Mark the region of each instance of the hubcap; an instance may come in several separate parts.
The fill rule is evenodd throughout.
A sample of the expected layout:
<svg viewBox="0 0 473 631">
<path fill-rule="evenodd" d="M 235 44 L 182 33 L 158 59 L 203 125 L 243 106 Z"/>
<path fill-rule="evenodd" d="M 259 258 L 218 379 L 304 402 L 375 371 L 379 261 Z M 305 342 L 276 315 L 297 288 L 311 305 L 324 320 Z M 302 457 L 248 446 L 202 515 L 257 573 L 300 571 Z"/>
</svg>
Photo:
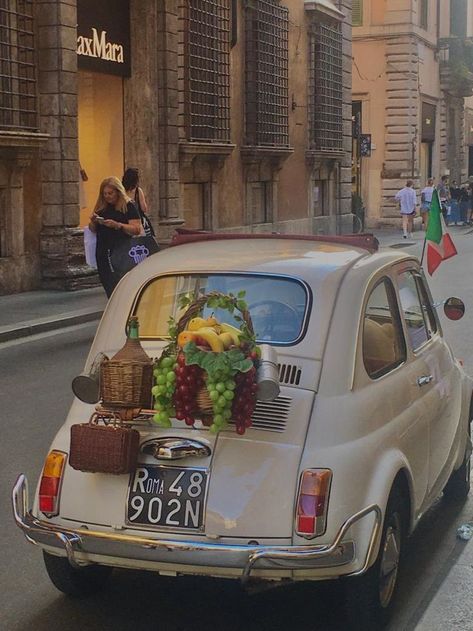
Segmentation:
<svg viewBox="0 0 473 631">
<path fill-rule="evenodd" d="M 391 522 L 387 529 L 382 555 L 380 567 L 380 580 L 379 584 L 380 604 L 385 609 L 390 603 L 396 583 L 398 573 L 401 545 L 401 531 L 399 515 L 396 512 L 391 518 Z"/>
</svg>

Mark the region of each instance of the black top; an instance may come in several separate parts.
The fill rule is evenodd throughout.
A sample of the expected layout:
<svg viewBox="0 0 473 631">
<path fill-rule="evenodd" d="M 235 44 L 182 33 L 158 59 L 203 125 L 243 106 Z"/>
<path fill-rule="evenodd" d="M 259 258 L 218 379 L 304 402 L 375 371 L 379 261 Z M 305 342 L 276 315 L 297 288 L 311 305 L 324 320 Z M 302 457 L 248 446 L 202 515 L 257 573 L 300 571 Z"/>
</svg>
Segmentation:
<svg viewBox="0 0 473 631">
<path fill-rule="evenodd" d="M 123 230 L 118 230 L 96 223 L 97 233 L 97 254 L 103 253 L 110 249 L 113 249 L 116 245 L 124 240 L 129 239 L 130 235 L 126 234 Z M 105 219 L 112 219 L 120 223 L 128 224 L 130 220 L 141 220 L 138 211 L 134 203 L 131 201 L 127 203 L 127 212 L 123 213 L 117 210 L 112 206 L 108 205 L 102 210 L 97 213 Z"/>
</svg>

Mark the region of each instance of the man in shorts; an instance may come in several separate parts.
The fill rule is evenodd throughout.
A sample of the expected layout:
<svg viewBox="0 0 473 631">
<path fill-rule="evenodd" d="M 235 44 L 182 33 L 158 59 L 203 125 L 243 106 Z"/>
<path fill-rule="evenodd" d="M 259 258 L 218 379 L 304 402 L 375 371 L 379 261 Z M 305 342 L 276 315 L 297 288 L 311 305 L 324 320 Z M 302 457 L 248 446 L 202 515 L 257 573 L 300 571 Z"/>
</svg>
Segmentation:
<svg viewBox="0 0 473 631">
<path fill-rule="evenodd" d="M 400 203 L 400 211 L 402 219 L 403 239 L 412 238 L 413 222 L 416 212 L 416 208 L 417 202 L 415 190 L 413 188 L 413 180 L 407 180 L 405 187 L 396 193 L 395 198 Z"/>
</svg>

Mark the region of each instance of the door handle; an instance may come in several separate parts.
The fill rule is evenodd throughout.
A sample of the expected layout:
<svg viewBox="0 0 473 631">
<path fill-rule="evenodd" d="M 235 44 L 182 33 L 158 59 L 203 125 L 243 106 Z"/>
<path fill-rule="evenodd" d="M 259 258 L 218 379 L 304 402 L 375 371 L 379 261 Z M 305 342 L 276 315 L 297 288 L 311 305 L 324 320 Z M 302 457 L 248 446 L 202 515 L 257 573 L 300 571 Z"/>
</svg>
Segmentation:
<svg viewBox="0 0 473 631">
<path fill-rule="evenodd" d="M 417 378 L 417 384 L 420 388 L 421 387 L 428 384 L 433 381 L 433 375 L 424 375 Z"/>
</svg>

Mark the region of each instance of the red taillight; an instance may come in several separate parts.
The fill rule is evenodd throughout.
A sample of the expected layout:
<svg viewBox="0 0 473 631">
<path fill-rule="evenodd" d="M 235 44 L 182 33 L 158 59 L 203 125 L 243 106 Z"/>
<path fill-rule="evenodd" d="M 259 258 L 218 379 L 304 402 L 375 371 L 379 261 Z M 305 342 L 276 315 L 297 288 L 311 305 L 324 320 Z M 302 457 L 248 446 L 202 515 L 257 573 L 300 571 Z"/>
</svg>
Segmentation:
<svg viewBox="0 0 473 631">
<path fill-rule="evenodd" d="M 44 465 L 39 488 L 39 510 L 48 517 L 56 516 L 59 512 L 59 492 L 66 459 L 66 454 L 60 451 L 52 450 L 47 457 Z"/>
<path fill-rule="evenodd" d="M 326 522 L 329 493 L 332 475 L 331 471 L 327 469 L 313 469 L 306 470 L 302 473 L 296 507 L 296 533 L 301 536 L 309 539 L 320 535 L 324 533 L 326 528 Z"/>
</svg>

